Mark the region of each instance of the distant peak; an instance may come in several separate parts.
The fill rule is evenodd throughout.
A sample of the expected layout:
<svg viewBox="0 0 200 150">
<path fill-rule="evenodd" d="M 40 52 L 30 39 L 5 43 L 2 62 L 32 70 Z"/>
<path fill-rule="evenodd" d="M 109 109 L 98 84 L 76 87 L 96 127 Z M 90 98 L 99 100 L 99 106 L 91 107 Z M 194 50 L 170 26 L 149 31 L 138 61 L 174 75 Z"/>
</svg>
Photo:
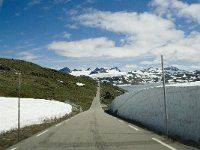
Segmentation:
<svg viewBox="0 0 200 150">
<path fill-rule="evenodd" d="M 67 67 L 65 67 L 63 68 L 58 71 L 65 73 L 71 73 L 71 70 Z"/>
<path fill-rule="evenodd" d="M 178 68 L 174 66 L 170 66 L 170 67 L 163 68 L 166 70 L 179 71 L 179 68 Z"/>
<path fill-rule="evenodd" d="M 83 70 L 77 69 L 72 70 L 75 71 L 81 71 Z"/>
<path fill-rule="evenodd" d="M 121 71 L 118 67 L 114 67 L 109 70 L 115 70 L 121 72 Z"/>
<path fill-rule="evenodd" d="M 103 68 L 98 68 L 98 67 L 92 71 L 91 72 L 90 74 L 96 74 L 103 73 L 107 73 L 107 70 Z"/>
<path fill-rule="evenodd" d="M 87 68 L 87 71 L 91 71 L 91 68 Z"/>
</svg>

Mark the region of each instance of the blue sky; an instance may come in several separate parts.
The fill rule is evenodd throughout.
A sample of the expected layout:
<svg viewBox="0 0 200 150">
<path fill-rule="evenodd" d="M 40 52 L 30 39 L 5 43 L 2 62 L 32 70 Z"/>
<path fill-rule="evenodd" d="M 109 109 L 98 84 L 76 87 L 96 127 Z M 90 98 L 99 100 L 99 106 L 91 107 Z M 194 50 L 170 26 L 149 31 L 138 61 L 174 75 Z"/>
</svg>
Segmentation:
<svg viewBox="0 0 200 150">
<path fill-rule="evenodd" d="M 0 57 L 21 59 L 33 62 L 45 67 L 58 69 L 67 66 L 72 69 L 75 68 L 81 69 L 91 67 L 112 67 L 117 66 L 124 70 L 132 70 L 152 66 L 160 66 L 160 55 L 163 54 L 165 58 L 165 66 L 173 65 L 184 69 L 191 70 L 200 69 L 200 0 L 138 0 L 140 1 L 132 0 L 19 0 L 0 0 Z"/>
</svg>

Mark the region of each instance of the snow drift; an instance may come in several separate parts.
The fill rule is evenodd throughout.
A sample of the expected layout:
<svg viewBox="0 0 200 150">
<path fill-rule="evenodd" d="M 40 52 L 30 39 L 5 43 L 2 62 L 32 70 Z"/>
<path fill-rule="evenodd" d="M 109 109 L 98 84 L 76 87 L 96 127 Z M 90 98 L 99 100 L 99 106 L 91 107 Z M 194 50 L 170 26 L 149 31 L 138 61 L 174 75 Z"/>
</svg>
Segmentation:
<svg viewBox="0 0 200 150">
<path fill-rule="evenodd" d="M 168 126 L 169 134 L 175 137 L 178 137 L 187 140 L 192 140 L 200 143 L 200 88 L 199 83 L 191 84 L 177 85 L 175 84 L 171 86 L 166 86 L 167 96 L 167 103 L 168 115 L 169 119 L 168 122 Z M 141 123 L 157 131 L 165 133 L 165 121 L 164 108 L 163 91 L 162 87 L 153 87 L 155 88 L 133 90 L 135 92 L 130 92 L 116 98 L 113 102 L 110 109 L 112 112 L 124 118 L 133 120 Z"/>
<path fill-rule="evenodd" d="M 58 118 L 63 116 L 72 112 L 72 106 L 68 104 L 61 102 L 51 100 L 37 99 L 26 98 L 22 98 L 21 101 L 21 127 L 27 126 L 29 125 L 38 124 L 42 123 L 45 119 L 52 119 L 56 117 Z M 10 98 L 0 97 L 0 133 L 6 131 L 17 128 L 18 107 L 18 98 Z"/>
</svg>

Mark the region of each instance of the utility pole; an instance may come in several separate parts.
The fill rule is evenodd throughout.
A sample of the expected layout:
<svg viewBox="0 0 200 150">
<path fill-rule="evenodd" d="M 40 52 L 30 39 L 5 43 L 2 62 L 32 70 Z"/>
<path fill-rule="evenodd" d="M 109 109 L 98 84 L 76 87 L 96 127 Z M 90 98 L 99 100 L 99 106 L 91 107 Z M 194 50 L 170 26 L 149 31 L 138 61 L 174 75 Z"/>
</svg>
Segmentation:
<svg viewBox="0 0 200 150">
<path fill-rule="evenodd" d="M 167 109 L 166 94 L 165 79 L 165 74 L 163 60 L 163 55 L 161 55 L 162 68 L 163 78 L 163 85 L 164 99 L 164 104 L 165 118 L 165 126 L 166 128 L 165 127 L 167 138 L 168 136 L 168 113 Z"/>
<path fill-rule="evenodd" d="M 18 76 L 18 141 L 20 141 L 20 94 L 21 90 L 20 92 L 21 88 L 20 90 L 21 86 L 20 83 L 21 85 L 21 74 L 19 71 Z"/>
</svg>

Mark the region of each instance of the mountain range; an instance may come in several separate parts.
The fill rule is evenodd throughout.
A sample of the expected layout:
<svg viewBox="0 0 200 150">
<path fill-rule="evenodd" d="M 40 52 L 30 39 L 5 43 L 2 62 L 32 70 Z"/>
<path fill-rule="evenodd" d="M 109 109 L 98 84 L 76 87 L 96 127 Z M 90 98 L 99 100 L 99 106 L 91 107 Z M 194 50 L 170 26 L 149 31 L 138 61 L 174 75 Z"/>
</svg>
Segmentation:
<svg viewBox="0 0 200 150">
<path fill-rule="evenodd" d="M 85 70 L 77 70 L 79 69 L 70 70 L 70 69 L 66 67 L 58 71 L 70 74 L 74 76 L 86 76 L 103 81 L 103 82 L 107 82 L 118 85 L 123 84 L 129 84 L 150 83 L 157 83 L 161 82 L 163 78 L 162 71 L 160 68 L 154 68 L 152 67 L 144 69 L 131 71 L 125 72 L 121 71 L 118 67 L 110 68 L 111 69 L 100 68 L 96 68 L 93 70 L 89 68 Z M 166 83 L 180 83 L 191 82 L 200 81 L 200 70 L 190 71 L 182 70 L 176 67 L 172 66 L 164 68 L 165 73 Z"/>
</svg>

